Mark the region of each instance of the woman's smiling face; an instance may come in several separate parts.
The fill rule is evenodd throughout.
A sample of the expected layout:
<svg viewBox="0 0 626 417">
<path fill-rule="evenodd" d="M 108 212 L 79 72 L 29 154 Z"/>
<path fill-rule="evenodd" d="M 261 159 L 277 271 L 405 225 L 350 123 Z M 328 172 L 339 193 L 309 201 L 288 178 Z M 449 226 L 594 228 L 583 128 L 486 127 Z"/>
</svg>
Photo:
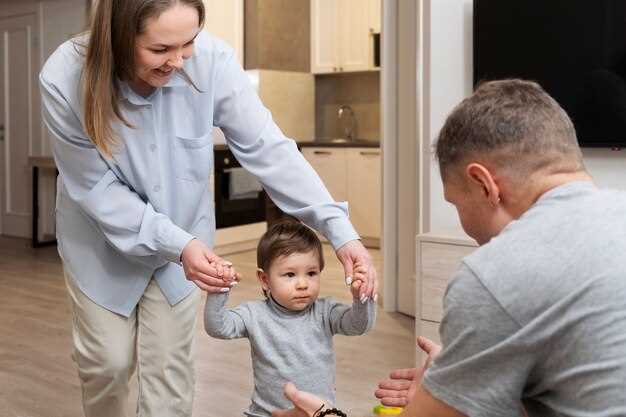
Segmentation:
<svg viewBox="0 0 626 417">
<path fill-rule="evenodd" d="M 141 95 L 147 95 L 156 88 L 166 85 L 175 71 L 182 68 L 184 60 L 190 58 L 193 54 L 193 44 L 195 38 L 201 29 L 199 25 L 199 15 L 195 8 L 179 3 L 155 18 L 151 18 L 146 21 L 142 32 L 137 36 L 135 51 L 135 79 L 130 83 L 134 90 Z"/>
</svg>

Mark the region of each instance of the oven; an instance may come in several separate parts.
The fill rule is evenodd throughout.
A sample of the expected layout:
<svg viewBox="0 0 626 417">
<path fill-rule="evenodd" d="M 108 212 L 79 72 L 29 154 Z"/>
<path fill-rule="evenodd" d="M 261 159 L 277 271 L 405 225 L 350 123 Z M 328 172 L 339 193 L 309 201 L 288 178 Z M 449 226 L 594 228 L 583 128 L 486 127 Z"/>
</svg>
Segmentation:
<svg viewBox="0 0 626 417">
<path fill-rule="evenodd" d="M 266 221 L 266 198 L 260 182 L 240 165 L 226 145 L 214 145 L 214 192 L 216 229 Z"/>
</svg>

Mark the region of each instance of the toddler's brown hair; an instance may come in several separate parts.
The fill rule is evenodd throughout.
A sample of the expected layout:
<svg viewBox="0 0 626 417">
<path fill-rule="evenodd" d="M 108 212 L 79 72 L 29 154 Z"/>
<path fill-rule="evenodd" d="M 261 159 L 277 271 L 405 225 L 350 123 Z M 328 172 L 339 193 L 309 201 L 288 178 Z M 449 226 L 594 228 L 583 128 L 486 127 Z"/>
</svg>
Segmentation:
<svg viewBox="0 0 626 417">
<path fill-rule="evenodd" d="M 302 223 L 292 220 L 279 222 L 273 225 L 266 231 L 259 241 L 257 249 L 257 267 L 267 273 L 268 273 L 273 261 L 282 256 L 288 256 L 295 253 L 307 253 L 313 251 L 317 257 L 321 272 L 324 267 L 324 261 L 322 245 L 319 239 L 314 231 Z"/>
</svg>

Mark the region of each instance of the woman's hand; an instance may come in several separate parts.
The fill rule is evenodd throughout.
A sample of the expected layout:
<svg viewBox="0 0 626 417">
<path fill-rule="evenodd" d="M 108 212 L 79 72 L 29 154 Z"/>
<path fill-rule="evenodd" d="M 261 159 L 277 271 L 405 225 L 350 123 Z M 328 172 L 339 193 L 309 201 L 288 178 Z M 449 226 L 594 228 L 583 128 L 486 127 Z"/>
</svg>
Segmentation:
<svg viewBox="0 0 626 417">
<path fill-rule="evenodd" d="M 350 286 L 355 279 L 355 269 L 358 265 L 363 268 L 363 273 L 356 278 L 362 282 L 359 285 L 359 298 L 363 303 L 369 299 L 377 300 L 378 284 L 376 270 L 373 265 L 371 257 L 368 251 L 359 240 L 352 240 L 340 247 L 336 252 L 338 259 L 343 264 L 346 280 L 346 284 Z"/>
<path fill-rule="evenodd" d="M 289 382 L 284 386 L 284 396 L 294 404 L 294 408 L 287 410 L 276 410 L 272 412 L 272 417 L 313 417 L 316 412 L 324 405 L 324 401 L 315 395 L 303 391 L 299 391 L 293 383 Z"/>
<path fill-rule="evenodd" d="M 405 407 L 414 396 L 418 386 L 421 382 L 424 374 L 434 359 L 441 351 L 441 347 L 429 339 L 421 336 L 417 340 L 418 345 L 428 356 L 424 365 L 420 368 L 414 368 L 400 369 L 392 371 L 388 379 L 383 380 L 379 383 L 379 387 L 375 392 L 375 396 L 386 406 Z"/>
<path fill-rule="evenodd" d="M 230 262 L 224 260 L 211 251 L 204 243 L 197 239 L 193 239 L 185 246 L 181 255 L 181 259 L 185 274 L 187 279 L 193 282 L 200 288 L 210 293 L 215 293 L 226 292 L 240 280 L 240 276 L 235 270 Z"/>
</svg>

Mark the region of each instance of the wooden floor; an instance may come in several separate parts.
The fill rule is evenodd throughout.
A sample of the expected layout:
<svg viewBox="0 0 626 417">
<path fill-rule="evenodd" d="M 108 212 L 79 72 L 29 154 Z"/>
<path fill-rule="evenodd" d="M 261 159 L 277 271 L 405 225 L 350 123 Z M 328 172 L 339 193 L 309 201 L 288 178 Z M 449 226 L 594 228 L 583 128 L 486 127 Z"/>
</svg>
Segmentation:
<svg viewBox="0 0 626 417">
<path fill-rule="evenodd" d="M 62 267 L 54 247 L 31 249 L 26 240 L 0 238 L 0 291 L 3 295 L 0 305 L 0 417 L 82 417 L 80 388 L 75 367 L 71 359 L 70 312 L 62 276 Z M 389 314 L 380 311 L 375 329 L 363 337 L 336 336 L 338 406 L 351 411 L 351 417 L 369 416 L 372 407 L 376 402 L 372 393 L 377 381 L 393 368 L 411 366 L 414 361 L 413 319 L 399 314 Z M 249 347 L 246 340 L 228 341 L 215 340 L 206 335 L 199 320 L 196 338 L 196 357 L 197 381 L 194 410 L 195 417 L 215 417 L 242 416 L 242 411 L 248 406 L 252 385 Z M 254 252 L 246 252 L 226 257 L 244 274 L 244 282 L 232 293 L 231 302 L 235 303 L 260 297 L 260 289 L 254 278 L 255 262 Z M 322 295 L 330 295 L 346 302 L 350 300 L 349 292 L 342 283 L 342 270 L 332 251 L 326 247 L 327 266 L 322 279 Z M 372 251 L 381 272 L 382 262 L 377 251 Z M 131 400 L 129 404 L 129 416 L 133 415 L 134 405 Z"/>
</svg>

